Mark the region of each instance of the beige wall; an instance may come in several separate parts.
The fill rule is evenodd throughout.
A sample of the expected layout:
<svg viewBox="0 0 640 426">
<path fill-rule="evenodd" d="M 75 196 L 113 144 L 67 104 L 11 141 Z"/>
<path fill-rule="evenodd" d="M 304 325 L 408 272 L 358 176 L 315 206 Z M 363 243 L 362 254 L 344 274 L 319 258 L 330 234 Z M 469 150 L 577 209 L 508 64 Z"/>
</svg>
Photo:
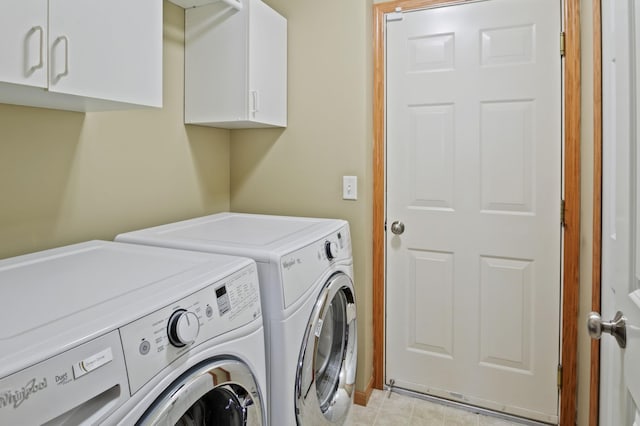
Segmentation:
<svg viewBox="0 0 640 426">
<path fill-rule="evenodd" d="M 137 228 L 228 209 L 230 177 L 229 168 L 229 131 L 183 125 L 183 96 L 184 10 L 165 1 L 164 14 L 164 105 L 163 109 L 91 113 L 87 114 L 34 108 L 0 105 L 0 258 L 89 239 L 112 239 L 116 233 Z"/>
<path fill-rule="evenodd" d="M 288 128 L 281 129 L 232 131 L 231 139 L 231 208 L 235 211 L 344 218 L 350 222 L 354 253 L 355 281 L 358 309 L 358 357 L 357 390 L 364 390 L 372 374 L 372 344 L 371 291 L 372 141 L 372 73 L 371 0 L 357 1 L 327 0 L 323 1 L 267 0 L 268 4 L 288 18 Z M 356 175 L 358 179 L 358 201 L 343 201 L 341 188 L 343 175 Z"/>
</svg>

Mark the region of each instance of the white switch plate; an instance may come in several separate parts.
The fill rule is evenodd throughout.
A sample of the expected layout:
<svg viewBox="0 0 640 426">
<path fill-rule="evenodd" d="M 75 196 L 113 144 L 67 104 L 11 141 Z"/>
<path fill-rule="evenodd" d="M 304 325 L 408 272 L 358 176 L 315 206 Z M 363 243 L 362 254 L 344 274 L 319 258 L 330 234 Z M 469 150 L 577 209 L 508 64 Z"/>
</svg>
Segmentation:
<svg viewBox="0 0 640 426">
<path fill-rule="evenodd" d="M 357 176 L 343 176 L 343 200 L 357 200 Z"/>
</svg>

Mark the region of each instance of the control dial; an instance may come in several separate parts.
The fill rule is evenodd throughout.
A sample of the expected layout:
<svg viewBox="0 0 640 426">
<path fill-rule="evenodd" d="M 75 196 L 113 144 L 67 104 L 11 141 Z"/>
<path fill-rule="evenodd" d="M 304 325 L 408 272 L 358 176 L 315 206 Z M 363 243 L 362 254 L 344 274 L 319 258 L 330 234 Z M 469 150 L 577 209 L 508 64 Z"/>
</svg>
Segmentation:
<svg viewBox="0 0 640 426">
<path fill-rule="evenodd" d="M 194 342 L 198 335 L 200 326 L 198 316 L 194 313 L 183 309 L 179 309 L 172 314 L 169 320 L 167 328 L 168 337 L 171 344 L 176 347 L 183 347 Z"/>
<path fill-rule="evenodd" d="M 338 254 L 338 246 L 336 242 L 326 241 L 325 244 L 325 251 L 328 259 L 330 260 L 335 259 Z"/>
</svg>

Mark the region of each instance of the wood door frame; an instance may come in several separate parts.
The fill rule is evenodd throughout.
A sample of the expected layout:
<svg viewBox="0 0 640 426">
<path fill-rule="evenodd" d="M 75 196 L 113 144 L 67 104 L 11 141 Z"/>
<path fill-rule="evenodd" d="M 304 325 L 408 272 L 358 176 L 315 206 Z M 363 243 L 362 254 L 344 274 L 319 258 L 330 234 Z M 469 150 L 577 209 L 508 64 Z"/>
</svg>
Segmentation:
<svg viewBox="0 0 640 426">
<path fill-rule="evenodd" d="M 561 343 L 562 384 L 560 398 L 559 424 L 568 426 L 576 424 L 577 390 L 577 347 L 579 292 L 580 220 L 580 106 L 581 102 L 580 43 L 580 0 L 565 0 L 563 13 L 565 38 L 564 85 L 564 153 L 565 211 L 563 273 Z M 374 340 L 373 367 L 373 387 L 382 390 L 384 383 L 385 274 L 385 157 L 385 109 L 384 16 L 400 7 L 404 11 L 422 9 L 448 3 L 463 3 L 470 0 L 397 0 L 373 5 L 374 69 L 374 100 L 373 104 L 374 126 L 373 167 L 373 336 Z"/>
</svg>

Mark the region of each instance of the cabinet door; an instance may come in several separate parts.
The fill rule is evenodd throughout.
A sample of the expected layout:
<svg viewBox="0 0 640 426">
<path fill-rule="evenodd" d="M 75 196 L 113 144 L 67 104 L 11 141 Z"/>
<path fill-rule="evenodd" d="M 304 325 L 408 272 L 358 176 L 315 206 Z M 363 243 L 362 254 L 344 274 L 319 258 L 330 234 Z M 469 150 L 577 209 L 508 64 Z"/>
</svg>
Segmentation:
<svg viewBox="0 0 640 426">
<path fill-rule="evenodd" d="M 287 126 L 287 20 L 261 1 L 252 0 L 250 5 L 249 74 L 249 119 L 257 122 L 275 126 Z"/>
<path fill-rule="evenodd" d="M 231 8 L 225 3 L 220 2 L 185 10 L 185 123 L 230 126 L 247 120 L 247 79 L 246 74 L 248 57 L 246 51 L 248 32 L 247 7 L 239 11 Z"/>
<path fill-rule="evenodd" d="M 143 105 L 162 106 L 162 0 L 49 0 L 49 52 L 50 58 L 49 91 L 87 97 Z"/>
<path fill-rule="evenodd" d="M 12 1 L 2 0 L 0 4 L 0 55 L 0 81 L 4 82 L 41 87 L 46 87 L 47 81 L 46 67 L 47 17 L 47 0 L 28 0 Z"/>
</svg>

